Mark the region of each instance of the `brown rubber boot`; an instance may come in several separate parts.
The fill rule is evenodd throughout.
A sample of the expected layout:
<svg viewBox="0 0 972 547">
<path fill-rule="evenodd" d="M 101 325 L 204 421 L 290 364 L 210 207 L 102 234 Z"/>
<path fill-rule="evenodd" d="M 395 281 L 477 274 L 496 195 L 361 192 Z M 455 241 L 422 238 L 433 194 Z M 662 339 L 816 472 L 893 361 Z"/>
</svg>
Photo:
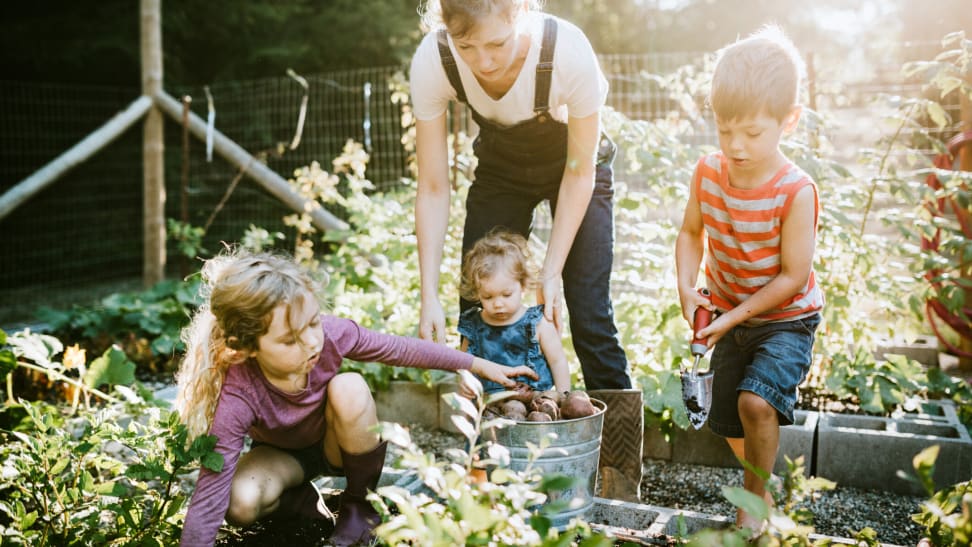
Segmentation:
<svg viewBox="0 0 972 547">
<path fill-rule="evenodd" d="M 601 497 L 632 502 L 640 502 L 640 489 L 643 471 L 642 464 L 644 425 L 644 414 L 642 392 L 638 389 L 606 389 L 587 391 L 590 397 L 603 401 L 608 407 L 604 418 L 599 461 L 600 487 L 598 494 Z"/>
<path fill-rule="evenodd" d="M 381 522 L 378 513 L 366 498 L 368 491 L 376 488 L 382 471 L 387 447 L 387 440 L 370 451 L 362 454 L 350 454 L 341 449 L 344 470 L 347 478 L 347 486 L 340 496 L 340 507 L 334 531 L 330 539 L 335 546 L 349 546 L 361 542 L 366 543 L 372 541 L 372 530 Z"/>
</svg>

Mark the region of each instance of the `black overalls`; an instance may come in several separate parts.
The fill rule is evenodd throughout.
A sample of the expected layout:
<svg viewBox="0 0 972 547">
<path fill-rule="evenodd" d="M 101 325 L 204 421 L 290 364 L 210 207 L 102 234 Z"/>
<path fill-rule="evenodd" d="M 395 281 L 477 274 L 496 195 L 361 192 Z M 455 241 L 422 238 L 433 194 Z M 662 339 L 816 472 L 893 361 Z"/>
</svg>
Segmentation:
<svg viewBox="0 0 972 547">
<path fill-rule="evenodd" d="M 473 117 L 481 129 L 473 145 L 478 162 L 473 183 L 468 191 L 463 241 L 463 256 L 481 238 L 494 228 L 502 226 L 528 237 L 532 228 L 534 208 L 544 199 L 550 200 L 551 210 L 556 214 L 557 198 L 567 159 L 567 125 L 554 119 L 549 112 L 549 98 L 557 29 L 557 20 L 547 17 L 545 21 L 540 56 L 536 71 L 535 117 L 510 126 L 501 126 L 483 117 L 470 106 Z M 631 387 L 626 358 L 618 340 L 610 294 L 610 277 L 613 260 L 613 174 L 611 166 L 616 149 L 615 144 L 602 134 L 599 150 L 592 198 L 566 260 L 563 272 L 564 295 L 575 350 L 581 365 L 586 389 L 626 389 Z M 443 66 L 460 102 L 468 104 L 456 64 L 443 29 L 438 36 L 438 47 Z M 462 301 L 462 310 L 473 304 Z"/>
</svg>

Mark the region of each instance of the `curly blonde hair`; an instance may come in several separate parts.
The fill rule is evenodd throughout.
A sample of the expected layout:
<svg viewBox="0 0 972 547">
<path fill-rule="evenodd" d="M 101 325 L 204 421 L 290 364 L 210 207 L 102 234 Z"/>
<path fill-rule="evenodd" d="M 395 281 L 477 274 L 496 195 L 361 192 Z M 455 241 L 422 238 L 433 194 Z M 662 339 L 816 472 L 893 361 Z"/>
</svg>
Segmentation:
<svg viewBox="0 0 972 547">
<path fill-rule="evenodd" d="M 211 426 L 217 402 L 228 368 L 246 361 L 258 349 L 258 339 L 269 330 L 273 310 L 282 303 L 288 306 L 287 317 L 292 318 L 317 291 L 317 283 L 290 258 L 270 253 L 251 253 L 245 250 L 232 248 L 205 262 L 202 272 L 202 294 L 205 300 L 181 335 L 187 349 L 176 378 L 178 386 L 176 407 L 192 438 L 208 432 Z"/>
<path fill-rule="evenodd" d="M 503 230 L 493 230 L 474 244 L 464 257 L 460 285 L 460 294 L 464 299 L 478 303 L 481 283 L 501 271 L 506 271 L 523 286 L 526 291 L 537 287 L 538 272 L 531 263 L 531 254 L 526 239 L 519 234 Z"/>
</svg>

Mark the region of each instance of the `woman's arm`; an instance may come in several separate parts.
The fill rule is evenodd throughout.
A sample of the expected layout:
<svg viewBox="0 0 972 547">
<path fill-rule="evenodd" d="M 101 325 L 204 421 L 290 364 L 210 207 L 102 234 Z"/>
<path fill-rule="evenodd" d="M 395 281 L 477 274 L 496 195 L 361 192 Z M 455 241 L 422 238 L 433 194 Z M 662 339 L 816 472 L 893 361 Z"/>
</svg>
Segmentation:
<svg viewBox="0 0 972 547">
<path fill-rule="evenodd" d="M 416 150 L 418 169 L 417 194 L 415 212 L 415 219 L 419 258 L 421 301 L 419 336 L 423 339 L 445 343 L 445 317 L 438 295 L 439 275 L 446 232 L 449 220 L 450 200 L 450 188 L 448 176 L 448 161 L 446 116 L 443 114 L 433 119 L 416 121 Z"/>
<path fill-rule="evenodd" d="M 561 274 L 578 229 L 585 215 L 593 193 L 597 146 L 599 135 L 599 114 L 595 113 L 583 118 L 568 117 L 568 136 L 566 165 L 558 194 L 558 201 L 549 242 L 541 273 L 541 284 L 538 290 L 538 302 L 545 305 L 544 316 L 553 323 L 558 331 L 562 329 L 560 308 L 561 298 Z"/>
</svg>

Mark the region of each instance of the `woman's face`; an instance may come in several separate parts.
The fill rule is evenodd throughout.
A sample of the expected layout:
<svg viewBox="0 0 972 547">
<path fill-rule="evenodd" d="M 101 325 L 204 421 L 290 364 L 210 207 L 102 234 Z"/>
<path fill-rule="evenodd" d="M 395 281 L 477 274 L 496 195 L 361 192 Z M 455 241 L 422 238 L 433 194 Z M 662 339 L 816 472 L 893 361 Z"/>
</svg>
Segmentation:
<svg viewBox="0 0 972 547">
<path fill-rule="evenodd" d="M 459 55 L 480 81 L 485 83 L 499 81 L 514 68 L 521 41 L 516 17 L 510 19 L 502 13 L 494 13 L 480 18 L 463 37 L 452 37 Z"/>
</svg>

